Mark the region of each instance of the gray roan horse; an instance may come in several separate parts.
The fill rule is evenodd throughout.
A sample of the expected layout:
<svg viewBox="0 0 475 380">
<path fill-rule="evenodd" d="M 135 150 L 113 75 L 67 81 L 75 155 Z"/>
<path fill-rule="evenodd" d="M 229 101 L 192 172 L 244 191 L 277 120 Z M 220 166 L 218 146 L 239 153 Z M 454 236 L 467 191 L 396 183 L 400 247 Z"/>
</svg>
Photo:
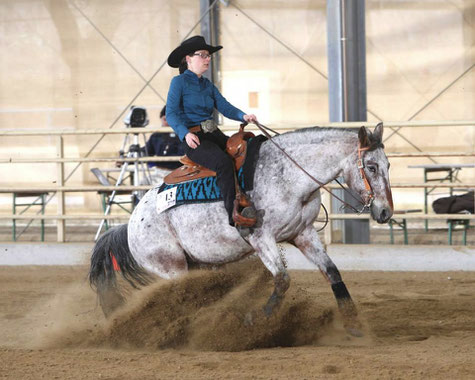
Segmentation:
<svg viewBox="0 0 475 380">
<path fill-rule="evenodd" d="M 265 141 L 261 146 L 254 176 L 254 187 L 249 195 L 258 213 L 258 224 L 247 237 L 242 237 L 239 231 L 228 224 L 228 217 L 222 202 L 214 202 L 203 204 L 187 204 L 158 213 L 156 209 L 156 188 L 147 192 L 135 209 L 128 223 L 109 230 L 99 239 L 93 251 L 89 276 L 91 284 L 97 289 L 101 306 L 107 316 L 124 300 L 116 283 L 114 265 L 131 285 L 138 287 L 149 283 L 153 274 L 169 280 L 185 274 L 192 263 L 214 265 L 230 263 L 255 253 L 274 277 L 275 288 L 263 310 L 268 317 L 279 304 L 291 282 L 277 244 L 285 241 L 298 248 L 308 260 L 317 266 L 330 283 L 348 331 L 357 331 L 360 325 L 355 306 L 337 268 L 327 254 L 313 225 L 319 213 L 321 202 L 320 186 L 293 163 L 270 141 Z M 320 183 L 326 184 L 340 176 L 344 177 L 346 183 L 370 208 L 372 218 L 379 223 L 386 223 L 394 213 L 388 173 L 389 165 L 382 142 L 383 127 L 381 122 L 372 133 L 362 126 L 358 131 L 333 128 L 306 128 L 276 136 L 272 139 Z M 358 148 L 365 150 L 363 158 L 363 169 L 358 167 Z M 369 183 L 372 193 L 364 186 L 365 179 Z"/>
</svg>

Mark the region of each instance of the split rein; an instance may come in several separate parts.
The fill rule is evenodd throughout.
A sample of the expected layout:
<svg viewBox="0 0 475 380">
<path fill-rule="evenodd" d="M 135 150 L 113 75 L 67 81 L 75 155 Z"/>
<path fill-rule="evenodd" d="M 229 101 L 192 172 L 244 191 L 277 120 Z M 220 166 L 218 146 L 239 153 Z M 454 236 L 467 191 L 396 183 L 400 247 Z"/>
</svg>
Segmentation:
<svg viewBox="0 0 475 380">
<path fill-rule="evenodd" d="M 374 199 L 373 191 L 364 171 L 363 155 L 369 148 L 362 148 L 358 144 L 358 159 L 357 164 L 360 171 L 360 175 L 364 183 L 368 196 L 368 202 L 364 203 L 356 197 L 336 179 L 335 180 L 341 187 L 346 192 L 354 199 L 363 206 L 359 211 L 353 206 L 346 202 L 334 194 L 321 182 L 314 177 L 299 164 L 281 147 L 273 140 L 271 135 L 266 130 L 270 131 L 279 136 L 279 133 L 267 127 L 256 121 L 255 124 L 268 139 L 293 163 L 313 181 L 319 185 L 319 187 L 324 189 L 332 196 L 342 202 L 344 208 L 349 208 L 358 214 L 363 213 L 365 209 L 369 209 Z M 326 214 L 326 221 L 324 226 L 319 231 L 326 227 L 328 220 L 328 212 L 322 203 L 322 205 Z"/>
</svg>

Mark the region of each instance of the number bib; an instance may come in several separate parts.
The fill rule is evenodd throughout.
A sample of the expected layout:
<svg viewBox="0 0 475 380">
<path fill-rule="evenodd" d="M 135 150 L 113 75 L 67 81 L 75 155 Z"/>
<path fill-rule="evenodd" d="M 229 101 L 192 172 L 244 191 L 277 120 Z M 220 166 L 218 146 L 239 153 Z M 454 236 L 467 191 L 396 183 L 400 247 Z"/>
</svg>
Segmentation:
<svg viewBox="0 0 475 380">
<path fill-rule="evenodd" d="M 178 188 L 174 187 L 161 192 L 157 195 L 156 202 L 156 207 L 157 213 L 160 213 L 175 205 L 176 203 L 176 193 L 177 189 Z"/>
</svg>

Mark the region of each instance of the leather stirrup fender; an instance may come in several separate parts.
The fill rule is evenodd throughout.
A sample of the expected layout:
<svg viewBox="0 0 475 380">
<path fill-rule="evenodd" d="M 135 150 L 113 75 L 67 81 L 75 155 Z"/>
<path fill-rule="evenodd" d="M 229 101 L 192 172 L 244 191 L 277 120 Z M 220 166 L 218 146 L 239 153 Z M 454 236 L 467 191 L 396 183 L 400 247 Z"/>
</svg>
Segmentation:
<svg viewBox="0 0 475 380">
<path fill-rule="evenodd" d="M 216 172 L 202 166 L 194 162 L 185 155 L 180 158 L 180 162 L 184 164 L 183 166 L 177 168 L 170 173 L 164 178 L 164 182 L 169 185 L 176 184 L 193 180 L 205 177 L 211 177 L 216 176 Z"/>
<path fill-rule="evenodd" d="M 256 136 L 251 132 L 244 132 L 244 128 L 247 124 L 242 123 L 240 126 L 240 130 L 229 138 L 226 145 L 226 152 L 233 158 L 235 165 L 235 169 L 239 170 L 242 166 L 246 157 L 247 149 L 247 140 Z"/>
<path fill-rule="evenodd" d="M 241 191 L 240 187 L 238 186 L 236 190 L 236 200 L 238 200 L 239 204 L 240 207 L 243 208 L 252 206 L 252 202 L 250 201 L 248 197 L 245 193 Z"/>
</svg>

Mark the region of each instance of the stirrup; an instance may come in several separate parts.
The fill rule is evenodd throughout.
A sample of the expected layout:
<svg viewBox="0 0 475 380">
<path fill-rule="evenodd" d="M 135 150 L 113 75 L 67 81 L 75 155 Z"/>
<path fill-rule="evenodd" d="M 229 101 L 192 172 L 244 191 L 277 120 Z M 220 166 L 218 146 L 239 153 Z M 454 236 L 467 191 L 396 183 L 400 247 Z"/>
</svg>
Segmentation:
<svg viewBox="0 0 475 380">
<path fill-rule="evenodd" d="M 253 227 L 256 223 L 256 217 L 247 217 L 240 214 L 238 210 L 239 206 L 239 201 L 237 198 L 234 202 L 232 217 L 236 227 L 247 227 L 245 228 Z"/>
</svg>

